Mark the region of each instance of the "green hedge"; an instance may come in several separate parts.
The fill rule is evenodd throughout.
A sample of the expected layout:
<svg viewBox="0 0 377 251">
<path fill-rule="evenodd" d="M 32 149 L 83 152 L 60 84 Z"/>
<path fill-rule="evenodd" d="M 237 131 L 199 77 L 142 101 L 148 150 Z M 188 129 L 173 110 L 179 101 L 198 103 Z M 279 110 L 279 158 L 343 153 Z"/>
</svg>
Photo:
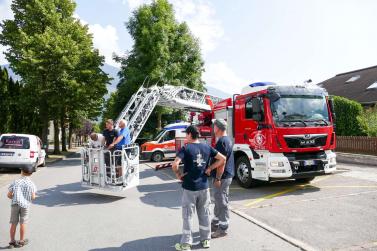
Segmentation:
<svg viewBox="0 0 377 251">
<path fill-rule="evenodd" d="M 363 114 L 363 118 L 366 122 L 368 127 L 368 132 L 367 130 L 368 136 L 375 137 L 377 137 L 377 106 L 374 106 L 376 107 L 366 109 L 364 113 Z"/>
<path fill-rule="evenodd" d="M 367 136 L 368 127 L 366 122 L 362 115 L 363 115 L 363 109 L 360 103 L 343 97 L 333 96 L 336 116 L 336 131 L 337 135 L 342 136 Z"/>
</svg>

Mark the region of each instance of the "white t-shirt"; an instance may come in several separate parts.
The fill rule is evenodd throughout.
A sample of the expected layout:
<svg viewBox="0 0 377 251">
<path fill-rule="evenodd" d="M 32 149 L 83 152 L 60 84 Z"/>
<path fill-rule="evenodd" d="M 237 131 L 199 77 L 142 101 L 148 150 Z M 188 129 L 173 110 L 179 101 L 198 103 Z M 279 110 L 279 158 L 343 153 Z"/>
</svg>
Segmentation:
<svg viewBox="0 0 377 251">
<path fill-rule="evenodd" d="M 98 133 L 97 132 L 97 137 L 98 137 L 96 141 L 93 141 L 93 140 L 89 138 L 89 145 L 94 148 L 96 148 L 101 147 L 105 145 L 105 138 L 102 134 Z"/>
</svg>

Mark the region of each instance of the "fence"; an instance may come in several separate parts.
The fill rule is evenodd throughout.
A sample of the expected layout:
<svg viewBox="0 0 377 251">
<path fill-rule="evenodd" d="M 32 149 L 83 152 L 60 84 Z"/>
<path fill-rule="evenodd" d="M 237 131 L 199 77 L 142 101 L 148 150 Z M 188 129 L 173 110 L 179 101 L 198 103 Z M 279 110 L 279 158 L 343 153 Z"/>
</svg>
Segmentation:
<svg viewBox="0 0 377 251">
<path fill-rule="evenodd" d="M 336 151 L 344 152 L 357 153 L 361 153 L 368 154 L 377 155 L 377 137 L 357 136 L 337 136 L 336 140 Z"/>
</svg>

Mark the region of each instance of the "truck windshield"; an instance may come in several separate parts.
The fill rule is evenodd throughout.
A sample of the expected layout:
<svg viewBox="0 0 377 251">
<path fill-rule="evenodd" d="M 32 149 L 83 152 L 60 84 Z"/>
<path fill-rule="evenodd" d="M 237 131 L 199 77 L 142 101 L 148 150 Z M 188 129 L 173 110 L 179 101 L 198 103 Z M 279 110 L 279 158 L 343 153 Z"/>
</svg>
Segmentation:
<svg viewBox="0 0 377 251">
<path fill-rule="evenodd" d="M 164 129 L 160 131 L 159 131 L 155 137 L 154 136 L 154 141 L 158 141 L 162 134 L 164 134 L 166 130 Z"/>
<path fill-rule="evenodd" d="M 273 116 L 274 122 L 279 126 L 322 126 L 326 126 L 330 124 L 329 119 L 329 115 L 326 101 L 325 96 L 307 95 L 283 95 L 276 101 L 271 103 L 271 108 Z"/>
</svg>

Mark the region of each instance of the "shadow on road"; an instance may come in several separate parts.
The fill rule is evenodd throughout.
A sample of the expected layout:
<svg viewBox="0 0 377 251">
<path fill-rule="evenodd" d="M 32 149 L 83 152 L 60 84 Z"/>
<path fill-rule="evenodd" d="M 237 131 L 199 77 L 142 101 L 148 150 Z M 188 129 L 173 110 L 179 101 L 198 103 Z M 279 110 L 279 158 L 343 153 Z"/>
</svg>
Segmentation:
<svg viewBox="0 0 377 251">
<path fill-rule="evenodd" d="M 111 203 L 118 200 L 125 199 L 122 197 L 108 195 L 84 192 L 90 190 L 82 187 L 79 182 L 75 183 L 66 184 L 62 185 L 58 185 L 52 188 L 42 190 L 38 191 L 38 196 L 34 202 L 34 204 L 41 205 L 49 207 L 53 207 L 70 206 L 77 205 L 100 204 Z"/>
<path fill-rule="evenodd" d="M 159 236 L 142 239 L 132 241 L 124 243 L 121 247 L 113 247 L 92 249 L 88 251 L 109 251 L 113 250 L 136 251 L 162 250 L 166 251 L 171 250 L 175 250 L 174 245 L 180 241 L 181 235 L 175 235 L 171 236 Z M 199 237 L 199 233 L 193 233 L 194 240 L 192 250 L 201 249 L 199 242 L 200 241 Z"/>
<path fill-rule="evenodd" d="M 145 194 L 139 199 L 144 203 L 158 207 L 175 208 L 180 208 L 181 204 L 181 190 L 177 182 L 172 182 L 170 183 L 156 184 L 140 185 L 137 187 L 138 191 Z"/>
</svg>

